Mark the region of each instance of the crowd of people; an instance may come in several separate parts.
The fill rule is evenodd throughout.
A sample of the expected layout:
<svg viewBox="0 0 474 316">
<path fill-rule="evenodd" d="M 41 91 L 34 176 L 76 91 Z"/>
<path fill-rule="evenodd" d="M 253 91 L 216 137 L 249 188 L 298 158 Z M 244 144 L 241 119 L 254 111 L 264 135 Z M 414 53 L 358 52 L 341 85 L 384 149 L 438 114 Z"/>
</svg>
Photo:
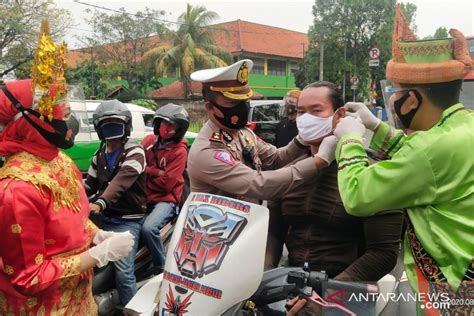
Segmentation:
<svg viewBox="0 0 474 316">
<path fill-rule="evenodd" d="M 170 104 L 158 108 L 153 120 L 154 134 L 146 136 L 139 145 L 130 139 L 132 113 L 118 100 L 102 101 L 93 115 L 94 127 L 101 141 L 84 181 L 73 162 L 60 150 L 72 146 L 71 114 L 66 102 L 55 102 L 49 108 L 40 106 L 56 89 L 36 97 L 33 92 L 39 87 L 35 80 L 23 80 L 6 83 L 0 93 L 0 155 L 6 158 L 0 170 L 0 233 L 4 239 L 0 252 L 0 315 L 45 314 L 93 315 L 97 313 L 91 292 L 92 268 L 112 262 L 121 305 L 126 305 L 137 291 L 133 261 L 142 237 L 151 254 L 157 274 L 163 271 L 166 256 L 159 231 L 177 215 L 185 195 L 185 174 L 189 172 L 191 191 L 221 195 L 256 203 L 266 201 L 271 212 L 264 268 L 271 269 L 279 264 L 284 243 L 288 249 L 288 263 L 294 267 L 308 263 L 312 270 L 325 270 L 331 278 L 347 281 L 375 282 L 394 268 L 402 245 L 406 272 L 414 292 L 429 294 L 447 293 L 454 299 L 472 298 L 474 261 L 474 159 L 474 117 L 459 101 L 462 78 L 472 64 L 463 34 L 451 29 L 452 44 L 427 49 L 424 42 L 411 42 L 411 50 L 404 49 L 403 42 L 414 39 L 404 23 L 395 23 L 393 60 L 388 63 L 386 76 L 392 83 L 392 94 L 386 106 L 393 108 L 405 130 L 396 129 L 378 118 L 362 103 L 344 103 L 342 94 L 334 83 L 319 80 L 298 91 L 290 91 L 285 99 L 288 118 L 277 129 L 277 147 L 264 142 L 246 127 L 252 90 L 248 83 L 253 64 L 248 58 L 226 67 L 200 70 L 190 74 L 193 81 L 201 82 L 205 108 L 209 119 L 202 128 L 188 153 L 187 142 L 184 136 L 189 126 L 189 117 L 182 105 Z M 363 142 L 368 130 L 373 133 L 369 148 L 381 153 L 382 161 L 369 159 Z M 288 313 L 294 315 L 304 309 L 310 314 L 317 311 L 302 299 Z M 469 315 L 472 306 L 458 305 L 439 312 Z M 373 306 L 358 304 L 349 307 L 359 314 L 373 314 Z M 432 59 L 432 51 L 450 50 L 443 58 Z M 410 59 L 414 50 L 419 58 Z"/>
</svg>

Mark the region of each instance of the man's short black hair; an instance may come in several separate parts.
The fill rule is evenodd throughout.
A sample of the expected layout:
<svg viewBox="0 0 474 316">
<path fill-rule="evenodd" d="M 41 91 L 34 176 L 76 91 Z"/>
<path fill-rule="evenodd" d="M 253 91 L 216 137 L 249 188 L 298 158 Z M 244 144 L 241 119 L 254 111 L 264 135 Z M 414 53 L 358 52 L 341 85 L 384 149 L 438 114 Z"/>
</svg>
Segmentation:
<svg viewBox="0 0 474 316">
<path fill-rule="evenodd" d="M 325 81 L 318 81 L 309 84 L 302 89 L 305 90 L 311 88 L 327 87 L 330 91 L 329 97 L 331 98 L 334 112 L 335 111 L 344 105 L 344 100 L 341 92 L 337 85 L 331 82 Z"/>
<path fill-rule="evenodd" d="M 401 87 L 405 89 L 418 89 L 423 91 L 427 96 L 433 105 L 445 109 L 459 102 L 459 99 L 463 81 L 462 79 L 454 80 L 455 81 L 437 83 L 423 84 L 400 84 Z"/>
</svg>

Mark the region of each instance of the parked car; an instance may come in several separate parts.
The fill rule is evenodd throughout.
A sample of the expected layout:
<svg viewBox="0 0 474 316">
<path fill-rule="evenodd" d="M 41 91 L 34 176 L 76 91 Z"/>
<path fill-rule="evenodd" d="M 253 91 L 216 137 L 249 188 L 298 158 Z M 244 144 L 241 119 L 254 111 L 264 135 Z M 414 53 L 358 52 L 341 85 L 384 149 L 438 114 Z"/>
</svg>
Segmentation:
<svg viewBox="0 0 474 316">
<path fill-rule="evenodd" d="M 75 139 L 75 143 L 73 147 L 65 151 L 74 161 L 82 173 L 86 173 L 90 165 L 92 157 L 99 148 L 100 142 L 97 134 L 94 129 L 92 118 L 94 112 L 98 106 L 103 101 L 96 100 L 86 101 L 86 110 L 82 104 L 71 101 L 71 110 L 78 120 L 80 124 L 79 132 Z M 132 115 L 132 125 L 131 138 L 139 142 L 147 135 L 153 133 L 153 121 L 154 111 L 148 109 L 134 104 L 126 103 Z M 191 132 L 187 132 L 185 136 L 191 146 L 198 134 Z"/>
<path fill-rule="evenodd" d="M 250 108 L 248 122 L 249 120 L 249 126 L 255 133 L 259 137 L 263 140 L 271 144 L 275 144 L 276 138 L 276 128 L 278 123 L 284 116 L 284 104 L 283 100 L 265 100 L 263 101 L 250 101 Z"/>
</svg>

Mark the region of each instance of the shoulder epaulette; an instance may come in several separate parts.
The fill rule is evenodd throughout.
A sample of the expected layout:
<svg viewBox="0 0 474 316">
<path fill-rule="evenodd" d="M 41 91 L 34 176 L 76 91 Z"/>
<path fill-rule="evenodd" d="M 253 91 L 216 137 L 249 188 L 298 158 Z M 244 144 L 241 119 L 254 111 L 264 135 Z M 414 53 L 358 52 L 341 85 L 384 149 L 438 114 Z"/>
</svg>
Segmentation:
<svg viewBox="0 0 474 316">
<path fill-rule="evenodd" d="M 223 135 L 222 134 L 218 132 L 214 132 L 209 139 L 211 141 L 215 142 L 224 143 Z"/>
</svg>

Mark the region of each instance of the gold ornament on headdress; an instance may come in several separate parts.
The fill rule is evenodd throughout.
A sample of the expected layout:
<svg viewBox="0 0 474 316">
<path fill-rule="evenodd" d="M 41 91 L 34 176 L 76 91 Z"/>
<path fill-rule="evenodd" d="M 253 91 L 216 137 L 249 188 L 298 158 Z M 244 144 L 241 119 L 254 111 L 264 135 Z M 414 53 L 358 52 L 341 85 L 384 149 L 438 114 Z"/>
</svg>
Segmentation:
<svg viewBox="0 0 474 316">
<path fill-rule="evenodd" d="M 67 48 L 65 43 L 57 45 L 52 41 L 47 20 L 42 20 L 36 52 L 32 67 L 32 77 L 33 81 L 32 85 L 33 93 L 39 90 L 41 96 L 38 102 L 38 108 L 36 109 L 41 115 L 41 121 L 45 116 L 51 121 L 53 118 L 53 108 L 65 97 L 67 90 L 64 74 L 64 70 L 66 66 L 66 62 Z"/>
</svg>

